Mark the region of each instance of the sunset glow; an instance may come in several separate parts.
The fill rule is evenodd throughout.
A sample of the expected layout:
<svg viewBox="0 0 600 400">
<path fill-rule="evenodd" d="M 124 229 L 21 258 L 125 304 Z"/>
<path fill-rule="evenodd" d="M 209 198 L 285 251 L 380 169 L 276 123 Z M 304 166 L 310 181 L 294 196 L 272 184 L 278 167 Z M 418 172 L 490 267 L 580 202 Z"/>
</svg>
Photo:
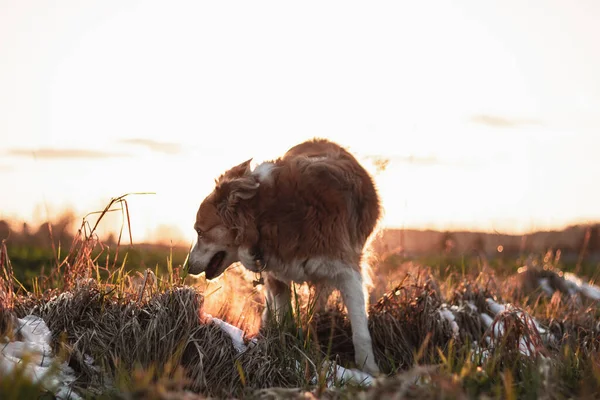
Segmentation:
<svg viewBox="0 0 600 400">
<path fill-rule="evenodd" d="M 192 240 L 196 209 L 221 172 L 251 157 L 255 164 L 276 157 L 297 143 L 316 136 L 328 138 L 348 147 L 375 175 L 385 209 L 384 227 L 497 230 L 512 232 L 561 227 L 573 223 L 600 220 L 600 101 L 599 2 L 592 1 L 573 3 L 553 1 L 448 2 L 304 2 L 300 5 L 278 2 L 167 2 L 73 1 L 59 3 L 0 1 L 0 170 L 0 219 L 41 221 L 69 207 L 79 216 L 103 208 L 110 198 L 131 192 L 157 193 L 129 198 L 134 240 Z M 390 159 L 386 170 L 377 173 L 374 161 L 380 158 Z"/>
</svg>

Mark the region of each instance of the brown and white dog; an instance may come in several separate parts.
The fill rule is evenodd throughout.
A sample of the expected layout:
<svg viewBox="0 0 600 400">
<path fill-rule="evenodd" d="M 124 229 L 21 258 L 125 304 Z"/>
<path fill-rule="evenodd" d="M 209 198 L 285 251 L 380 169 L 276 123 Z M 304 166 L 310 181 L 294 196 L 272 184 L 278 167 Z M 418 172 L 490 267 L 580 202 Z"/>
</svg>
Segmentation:
<svg viewBox="0 0 600 400">
<path fill-rule="evenodd" d="M 290 309 L 290 282 L 307 282 L 339 289 L 351 322 L 356 364 L 369 373 L 379 373 L 374 357 L 366 310 L 365 289 L 361 272 L 361 259 L 366 242 L 380 218 L 380 201 L 372 179 L 367 172 L 350 153 L 335 143 L 321 139 L 314 139 L 291 148 L 282 158 L 260 164 L 251 172 L 249 160 L 229 170 L 217 179 L 215 189 L 200 205 L 194 226 L 199 238 L 189 257 L 189 274 L 205 273 L 208 280 L 220 275 L 232 264 L 239 261 L 250 270 L 264 273 L 267 305 L 279 319 Z"/>
</svg>

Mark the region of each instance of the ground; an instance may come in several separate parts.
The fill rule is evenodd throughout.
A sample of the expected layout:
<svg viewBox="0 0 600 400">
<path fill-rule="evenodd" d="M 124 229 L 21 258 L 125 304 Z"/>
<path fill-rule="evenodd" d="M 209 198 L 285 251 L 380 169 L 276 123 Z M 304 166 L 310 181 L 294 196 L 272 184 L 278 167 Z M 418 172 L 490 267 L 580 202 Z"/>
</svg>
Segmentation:
<svg viewBox="0 0 600 400">
<path fill-rule="evenodd" d="M 441 254 L 419 259 L 406 259 L 397 255 L 372 257 L 374 283 L 371 289 L 370 328 L 382 376 L 372 378 L 353 375 L 351 329 L 343 308 L 334 294 L 325 313 L 313 310 L 315 294 L 305 286 L 294 287 L 294 312 L 283 326 L 272 324 L 259 331 L 258 321 L 262 306 L 262 287 L 251 285 L 252 276 L 239 267 L 230 269 L 220 281 L 211 283 L 185 275 L 185 266 L 174 265 L 168 251 L 159 267 L 151 270 L 123 262 L 106 262 L 100 244 L 96 237 L 83 235 L 37 279 L 22 284 L 16 280 L 7 247 L 3 246 L 0 261 L 0 328 L 3 333 L 3 354 L 17 342 L 26 342 L 25 318 L 37 318 L 49 328 L 48 347 L 41 353 L 52 360 L 46 379 L 28 379 L 28 368 L 0 368 L 0 391 L 4 400 L 38 394 L 65 396 L 66 389 L 84 398 L 289 398 L 442 398 L 593 398 L 600 387 L 600 289 L 590 282 L 598 266 L 584 261 L 576 266 L 564 264 L 557 252 L 488 259 L 484 255 L 465 257 Z M 236 327 L 244 330 L 244 337 L 239 342 Z M 30 365 L 40 361 L 30 357 Z"/>
</svg>

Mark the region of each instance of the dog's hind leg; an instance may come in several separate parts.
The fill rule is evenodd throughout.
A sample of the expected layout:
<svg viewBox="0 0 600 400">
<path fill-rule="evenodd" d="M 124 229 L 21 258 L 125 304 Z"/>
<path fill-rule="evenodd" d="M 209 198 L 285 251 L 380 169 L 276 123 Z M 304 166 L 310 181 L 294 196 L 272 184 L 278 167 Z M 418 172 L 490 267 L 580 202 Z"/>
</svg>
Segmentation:
<svg viewBox="0 0 600 400">
<path fill-rule="evenodd" d="M 349 266 L 348 271 L 337 278 L 337 284 L 348 312 L 348 316 L 351 322 L 353 342 L 355 353 L 355 362 L 361 369 L 371 374 L 376 375 L 380 372 L 375 360 L 373 350 L 371 336 L 368 327 L 368 319 L 365 300 L 365 292 L 361 275 L 359 271 Z"/>
<path fill-rule="evenodd" d="M 282 323 L 287 314 L 291 313 L 291 301 L 290 286 L 284 282 L 277 279 L 267 273 L 264 278 L 265 286 L 265 308 L 262 315 L 262 322 L 263 326 L 266 326 L 271 315 L 273 315 L 278 323 Z"/>
</svg>

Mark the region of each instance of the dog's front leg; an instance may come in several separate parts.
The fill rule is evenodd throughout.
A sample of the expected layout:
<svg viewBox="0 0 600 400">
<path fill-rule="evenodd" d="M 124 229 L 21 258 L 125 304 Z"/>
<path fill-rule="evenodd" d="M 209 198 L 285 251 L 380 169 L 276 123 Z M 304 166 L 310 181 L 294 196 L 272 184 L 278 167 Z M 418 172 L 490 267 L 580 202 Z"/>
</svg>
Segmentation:
<svg viewBox="0 0 600 400">
<path fill-rule="evenodd" d="M 267 326 L 271 316 L 275 317 L 277 323 L 282 323 L 286 317 L 291 311 L 291 301 L 290 286 L 284 282 L 280 281 L 267 273 L 265 275 L 265 308 L 262 315 L 262 326 Z"/>
<path fill-rule="evenodd" d="M 379 369 L 375 361 L 371 336 L 368 327 L 368 318 L 366 310 L 365 293 L 361 275 L 359 271 L 349 266 L 347 272 L 337 279 L 337 284 L 348 312 L 348 316 L 350 320 L 352 329 L 353 343 L 355 351 L 355 361 L 359 368 L 373 375 L 379 374 Z"/>
</svg>

